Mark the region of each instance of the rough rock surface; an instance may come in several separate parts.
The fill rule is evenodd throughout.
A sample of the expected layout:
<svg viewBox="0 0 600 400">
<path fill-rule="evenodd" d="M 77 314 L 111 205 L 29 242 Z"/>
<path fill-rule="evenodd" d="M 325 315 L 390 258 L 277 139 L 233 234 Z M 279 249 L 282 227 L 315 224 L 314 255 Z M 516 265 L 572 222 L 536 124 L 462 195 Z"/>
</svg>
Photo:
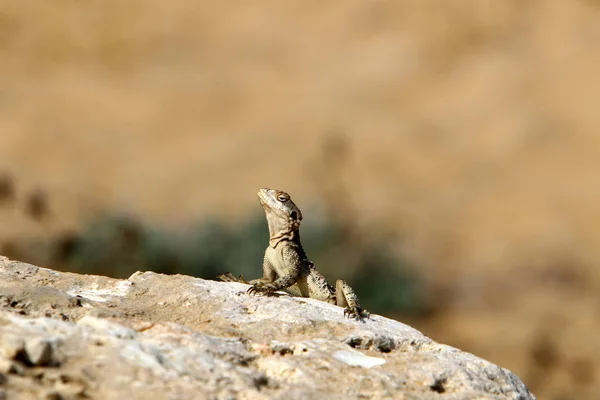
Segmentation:
<svg viewBox="0 0 600 400">
<path fill-rule="evenodd" d="M 53 271 L 0 257 L 0 399 L 276 399 L 337 399 L 360 398 L 429 399 L 535 399 L 518 377 L 511 372 L 468 353 L 435 342 L 405 324 L 376 315 L 364 322 L 345 319 L 341 308 L 311 299 L 294 298 L 286 295 L 267 297 L 246 295 L 247 285 L 209 281 L 180 275 L 169 276 L 139 271 L 126 280 Z"/>
</svg>

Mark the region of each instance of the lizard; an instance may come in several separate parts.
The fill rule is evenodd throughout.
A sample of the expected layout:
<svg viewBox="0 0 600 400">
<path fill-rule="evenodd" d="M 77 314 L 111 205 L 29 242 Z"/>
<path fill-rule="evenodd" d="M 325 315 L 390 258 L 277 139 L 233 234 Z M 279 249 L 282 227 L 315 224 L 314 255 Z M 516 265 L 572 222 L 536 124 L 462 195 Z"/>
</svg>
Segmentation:
<svg viewBox="0 0 600 400">
<path fill-rule="evenodd" d="M 263 262 L 263 277 L 246 282 L 242 275 L 238 278 L 229 272 L 216 276 L 221 280 L 227 282 L 239 282 L 253 285 L 246 292 L 252 295 L 259 294 L 269 295 L 277 291 L 283 291 L 293 296 L 313 298 L 345 308 L 344 315 L 359 320 L 370 317 L 369 312 L 361 307 L 353 289 L 342 279 L 337 280 L 335 288 L 328 283 L 325 278 L 316 268 L 313 262 L 309 260 L 301 244 L 299 229 L 303 214 L 292 200 L 289 194 L 280 190 L 264 188 L 259 190 L 258 195 L 259 202 L 264 210 L 269 230 L 269 244 L 265 251 Z"/>
</svg>

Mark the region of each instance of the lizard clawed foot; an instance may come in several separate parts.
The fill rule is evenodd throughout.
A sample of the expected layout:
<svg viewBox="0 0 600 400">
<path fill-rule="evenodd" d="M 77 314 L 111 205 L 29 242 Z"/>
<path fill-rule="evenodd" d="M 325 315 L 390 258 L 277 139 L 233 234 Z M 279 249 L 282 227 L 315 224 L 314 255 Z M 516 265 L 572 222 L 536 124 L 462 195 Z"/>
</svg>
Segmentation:
<svg viewBox="0 0 600 400">
<path fill-rule="evenodd" d="M 251 295 L 257 294 L 258 293 L 269 294 L 275 292 L 277 289 L 273 284 L 269 283 L 258 282 L 248 289 L 247 293 Z"/>
<path fill-rule="evenodd" d="M 366 310 L 365 310 L 358 306 L 354 306 L 352 307 L 346 307 L 344 310 L 344 316 L 349 318 L 353 318 L 356 320 L 369 319 L 370 317 L 370 313 Z"/>
</svg>

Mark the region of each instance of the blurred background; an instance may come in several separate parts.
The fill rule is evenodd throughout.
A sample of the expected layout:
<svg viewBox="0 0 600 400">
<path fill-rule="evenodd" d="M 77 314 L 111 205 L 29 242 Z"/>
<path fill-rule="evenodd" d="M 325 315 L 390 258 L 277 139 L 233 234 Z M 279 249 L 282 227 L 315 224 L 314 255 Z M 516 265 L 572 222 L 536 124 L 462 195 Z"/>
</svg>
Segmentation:
<svg viewBox="0 0 600 400">
<path fill-rule="evenodd" d="M 332 284 L 336 278 L 348 278 L 368 310 L 407 322 L 437 341 L 453 345 L 515 371 L 541 400 L 594 399 L 600 389 L 600 74 L 600 2 L 596 0 L 516 0 L 296 1 L 218 2 L 139 0 L 109 1 L 0 1 L 0 254 L 55 269 L 125 277 L 140 269 L 212 278 L 224 271 L 257 278 L 269 233 L 255 193 L 264 186 L 288 191 L 304 213 L 303 238 L 308 253 Z"/>
</svg>

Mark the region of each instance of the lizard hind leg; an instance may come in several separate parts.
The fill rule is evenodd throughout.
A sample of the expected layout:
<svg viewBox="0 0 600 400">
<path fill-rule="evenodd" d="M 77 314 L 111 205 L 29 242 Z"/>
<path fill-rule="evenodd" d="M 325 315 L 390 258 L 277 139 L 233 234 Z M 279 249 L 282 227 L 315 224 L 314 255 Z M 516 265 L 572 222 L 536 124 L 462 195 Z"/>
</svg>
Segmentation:
<svg viewBox="0 0 600 400">
<path fill-rule="evenodd" d="M 344 308 L 344 316 L 355 318 L 357 320 L 370 317 L 369 312 L 361 307 L 358 301 L 358 299 L 353 289 L 349 286 L 345 280 L 340 279 L 336 281 L 336 287 L 335 292 L 337 305 Z"/>
<path fill-rule="evenodd" d="M 237 279 L 231 272 L 227 272 L 222 274 L 217 275 L 217 278 L 224 282 L 235 282 L 248 284 L 249 282 L 245 280 L 245 279 L 242 274 Z"/>
</svg>

